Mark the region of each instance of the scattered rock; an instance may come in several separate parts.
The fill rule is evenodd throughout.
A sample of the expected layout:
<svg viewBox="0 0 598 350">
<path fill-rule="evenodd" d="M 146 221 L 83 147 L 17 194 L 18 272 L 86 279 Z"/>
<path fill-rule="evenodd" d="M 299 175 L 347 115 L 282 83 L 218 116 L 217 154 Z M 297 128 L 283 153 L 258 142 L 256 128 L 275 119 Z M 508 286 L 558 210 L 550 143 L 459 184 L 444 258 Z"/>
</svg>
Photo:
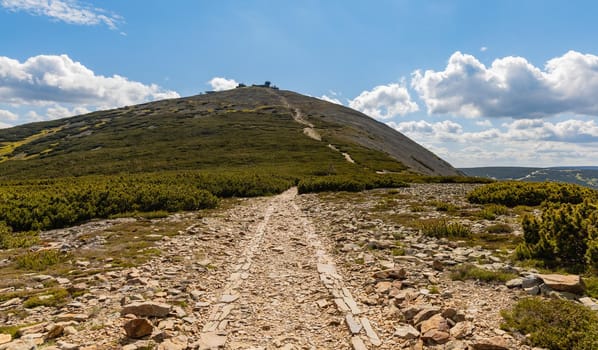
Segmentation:
<svg viewBox="0 0 598 350">
<path fill-rule="evenodd" d="M 523 284 L 523 279 L 521 278 L 515 278 L 506 282 L 505 285 L 509 288 L 521 288 Z"/>
<path fill-rule="evenodd" d="M 21 337 L 22 337 L 28 334 L 40 333 L 44 332 L 44 329 L 45 325 L 40 323 L 40 324 L 33 325 L 26 327 L 20 328 L 17 333 Z"/>
<path fill-rule="evenodd" d="M 468 321 L 463 321 L 465 322 L 460 322 L 456 324 L 453 328 L 450 329 L 450 336 L 456 339 L 462 339 L 468 337 L 472 335 L 475 328 L 474 324 L 473 323 Z"/>
<path fill-rule="evenodd" d="M 579 298 L 579 302 L 583 304 L 584 306 L 588 307 L 592 310 L 594 311 L 598 311 L 598 303 L 591 299 L 593 298 L 585 297 L 581 297 L 583 298 Z"/>
<path fill-rule="evenodd" d="M 404 339 L 414 339 L 420 336 L 420 332 L 412 326 L 410 325 L 402 325 L 404 326 L 400 326 L 395 329 L 394 335 Z"/>
<path fill-rule="evenodd" d="M 373 274 L 373 277 L 377 279 L 405 279 L 406 277 L 406 273 L 405 269 L 401 268 L 399 269 L 390 269 L 379 271 Z"/>
<path fill-rule="evenodd" d="M 391 288 L 392 286 L 392 282 L 386 281 L 380 281 L 382 282 L 378 282 L 375 287 L 376 293 L 380 294 L 384 294 L 388 292 Z"/>
<path fill-rule="evenodd" d="M 475 340 L 471 345 L 474 350 L 507 350 L 510 348 L 506 342 L 503 337 L 499 336 L 495 336 L 495 337 L 480 339 Z"/>
<path fill-rule="evenodd" d="M 0 345 L 2 344 L 9 343 L 12 339 L 11 335 L 10 334 L 6 334 L 0 333 Z"/>
</svg>

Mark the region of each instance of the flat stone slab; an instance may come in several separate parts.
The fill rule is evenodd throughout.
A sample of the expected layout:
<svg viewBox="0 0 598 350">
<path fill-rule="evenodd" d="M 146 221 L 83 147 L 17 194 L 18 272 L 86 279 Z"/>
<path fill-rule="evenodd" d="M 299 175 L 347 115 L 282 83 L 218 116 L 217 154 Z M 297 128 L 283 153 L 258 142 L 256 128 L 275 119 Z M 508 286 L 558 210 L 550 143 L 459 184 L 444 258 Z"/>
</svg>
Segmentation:
<svg viewBox="0 0 598 350">
<path fill-rule="evenodd" d="M 220 335 L 215 332 L 209 332 L 201 334 L 199 342 L 199 350 L 207 350 L 214 349 L 223 348 L 227 340 L 227 335 Z"/>
<path fill-rule="evenodd" d="M 576 294 L 583 294 L 585 287 L 579 275 L 570 275 L 548 274 L 538 274 L 538 277 L 542 279 L 547 286 L 554 290 L 564 292 L 568 292 Z"/>
<path fill-rule="evenodd" d="M 345 319 L 346 322 L 348 327 L 352 334 L 357 334 L 361 331 L 362 327 L 362 326 L 359 320 L 354 318 L 352 314 L 348 313 L 347 312 Z"/>
</svg>

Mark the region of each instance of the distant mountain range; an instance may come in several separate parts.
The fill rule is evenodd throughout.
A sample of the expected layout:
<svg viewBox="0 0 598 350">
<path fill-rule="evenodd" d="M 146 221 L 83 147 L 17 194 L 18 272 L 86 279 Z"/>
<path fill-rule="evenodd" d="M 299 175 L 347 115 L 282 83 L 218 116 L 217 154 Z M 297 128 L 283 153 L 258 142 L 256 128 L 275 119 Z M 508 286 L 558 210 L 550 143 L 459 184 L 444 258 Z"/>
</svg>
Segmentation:
<svg viewBox="0 0 598 350">
<path fill-rule="evenodd" d="M 587 186 L 593 188 L 598 189 L 598 166 L 577 166 L 573 167 L 554 167 L 544 168 L 522 167 L 490 167 L 460 168 L 459 170 L 470 176 L 486 177 L 501 180 L 517 180 L 534 182 L 549 181 L 572 183 Z"/>
</svg>

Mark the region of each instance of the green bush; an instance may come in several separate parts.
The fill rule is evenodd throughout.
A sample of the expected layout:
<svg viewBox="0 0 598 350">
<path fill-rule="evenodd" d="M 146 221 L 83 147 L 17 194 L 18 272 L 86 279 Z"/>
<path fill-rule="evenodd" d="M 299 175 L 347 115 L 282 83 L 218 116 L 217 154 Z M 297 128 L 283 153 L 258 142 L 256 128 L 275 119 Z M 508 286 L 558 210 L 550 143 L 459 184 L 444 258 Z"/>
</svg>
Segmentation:
<svg viewBox="0 0 598 350">
<path fill-rule="evenodd" d="M 0 221 L 0 249 L 27 248 L 39 243 L 39 236 L 38 232 L 30 231 L 13 233 L 11 228 L 6 226 L 6 224 Z"/>
<path fill-rule="evenodd" d="M 450 276 L 452 280 L 458 280 L 462 281 L 467 280 L 477 280 L 487 282 L 505 282 L 512 279 L 517 277 L 517 275 L 506 271 L 494 271 L 477 267 L 471 264 L 461 264 L 452 269 Z"/>
<path fill-rule="evenodd" d="M 469 193 L 467 197 L 471 203 L 483 204 L 487 204 L 491 203 L 504 205 L 508 207 L 514 207 L 519 205 L 536 206 L 546 201 L 554 203 L 568 203 L 577 204 L 582 202 L 587 199 L 594 200 L 598 199 L 598 191 L 585 187 L 573 184 L 542 182 L 544 183 L 536 183 L 509 181 L 489 184 L 478 188 Z"/>
<path fill-rule="evenodd" d="M 598 298 L 598 277 L 594 276 L 592 277 L 587 277 L 583 279 L 584 283 L 586 287 L 586 294 L 591 297 L 596 298 Z"/>
<path fill-rule="evenodd" d="M 586 201 L 580 204 L 546 205 L 540 218 L 528 214 L 523 218 L 522 225 L 524 232 L 524 242 L 516 249 L 516 256 L 520 259 L 539 259 L 543 261 L 550 267 L 560 266 L 576 271 L 582 271 L 588 269 L 596 269 L 598 265 L 598 207 Z"/>
<path fill-rule="evenodd" d="M 57 250 L 42 250 L 34 252 L 30 252 L 20 255 L 16 259 L 17 267 L 23 269 L 39 271 L 45 270 L 49 267 L 65 261 L 69 258 L 69 255 L 61 252 Z"/>
<path fill-rule="evenodd" d="M 530 334 L 528 339 L 532 346 L 542 347 L 553 350 L 591 350 L 598 349 L 598 314 L 581 305 L 571 301 L 554 299 L 546 300 L 539 298 L 527 298 L 519 301 L 512 309 L 500 312 L 505 321 L 501 327 L 506 330 L 517 331 L 525 335 Z"/>
<path fill-rule="evenodd" d="M 440 220 L 430 220 L 424 221 L 419 224 L 419 227 L 423 234 L 429 236 L 438 238 L 445 237 L 462 238 L 471 236 L 471 230 L 466 226 L 460 223 L 456 222 L 450 222 L 441 218 Z"/>
</svg>

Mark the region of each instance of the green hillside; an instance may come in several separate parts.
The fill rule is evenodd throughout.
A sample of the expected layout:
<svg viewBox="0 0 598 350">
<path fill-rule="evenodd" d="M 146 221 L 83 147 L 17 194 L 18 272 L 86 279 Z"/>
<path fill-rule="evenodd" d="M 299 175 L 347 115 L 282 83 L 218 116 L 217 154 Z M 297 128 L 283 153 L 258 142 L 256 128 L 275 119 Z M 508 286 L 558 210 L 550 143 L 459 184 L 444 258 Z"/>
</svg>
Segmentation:
<svg viewBox="0 0 598 350">
<path fill-rule="evenodd" d="M 409 166 L 390 155 L 394 150 L 386 152 L 379 147 L 369 147 L 359 139 L 371 140 L 377 138 L 361 126 L 352 125 L 355 117 L 345 112 L 359 113 L 346 108 L 288 92 L 283 92 L 262 88 L 244 88 L 227 92 L 208 94 L 185 98 L 162 101 L 89 114 L 61 120 L 30 124 L 0 131 L 0 177 L 4 179 L 40 178 L 102 174 L 137 173 L 170 170 L 203 170 L 258 169 L 261 173 L 266 169 L 282 174 L 295 176 L 382 171 L 397 172 L 412 170 L 418 173 L 425 173 Z M 427 159 L 429 152 L 420 147 L 422 155 L 412 154 L 408 156 L 423 164 L 429 175 L 457 175 L 451 166 L 440 168 L 433 162 L 426 163 L 418 158 Z M 306 136 L 304 132 L 305 125 L 294 121 L 293 114 L 299 107 L 322 136 L 322 142 Z M 286 99 L 275 94 L 293 94 L 293 105 L 285 105 Z M 375 127 L 383 125 L 361 114 L 361 119 Z M 348 153 L 356 163 L 349 163 L 341 153 Z M 384 125 L 385 131 L 405 137 Z M 318 110 L 318 104 L 324 104 L 329 110 Z"/>
</svg>

